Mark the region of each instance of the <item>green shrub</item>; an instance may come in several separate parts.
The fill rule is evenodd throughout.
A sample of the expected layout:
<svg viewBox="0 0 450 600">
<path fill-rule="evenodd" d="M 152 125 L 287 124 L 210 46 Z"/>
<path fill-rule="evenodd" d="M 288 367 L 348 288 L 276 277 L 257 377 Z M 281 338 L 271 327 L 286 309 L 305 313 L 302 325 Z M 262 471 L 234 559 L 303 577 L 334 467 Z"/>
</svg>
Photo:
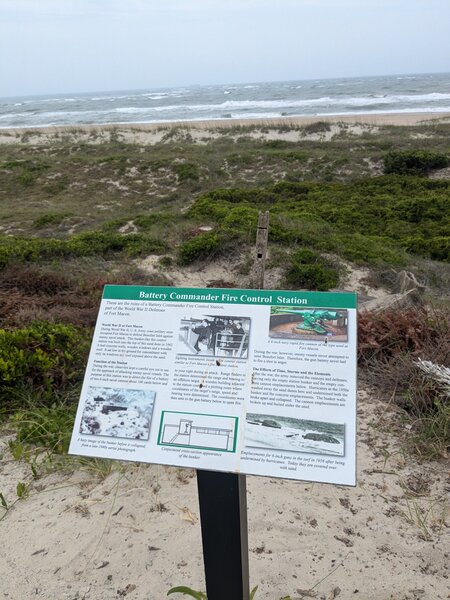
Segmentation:
<svg viewBox="0 0 450 600">
<path fill-rule="evenodd" d="M 290 141 L 279 139 L 270 139 L 261 143 L 262 147 L 263 147 L 271 149 L 284 149 L 288 148 L 290 149 L 295 146 L 295 143 Z"/>
<path fill-rule="evenodd" d="M 294 263 L 287 271 L 285 277 L 288 285 L 296 289 L 303 289 L 319 291 L 326 291 L 336 286 L 338 282 L 338 275 L 334 270 L 321 264 L 307 265 Z"/>
<path fill-rule="evenodd" d="M 403 151 L 394 150 L 387 153 L 384 157 L 384 172 L 388 174 L 413 175 L 426 175 L 434 169 L 444 168 L 450 164 L 449 156 L 445 154 L 423 150 Z"/>
<path fill-rule="evenodd" d="M 175 215 L 168 212 L 153 212 L 146 215 L 139 215 L 134 218 L 133 221 L 136 226 L 145 231 L 155 225 L 163 225 L 165 226 L 171 223 L 174 223 L 176 219 Z"/>
<path fill-rule="evenodd" d="M 266 153 L 272 157 L 283 159 L 287 161 L 298 161 L 303 162 L 308 160 L 309 156 L 308 152 L 297 150 L 291 150 L 287 151 L 277 149 L 271 150 Z"/>
<path fill-rule="evenodd" d="M 165 255 L 161 257 L 158 262 L 161 267 L 169 268 L 173 266 L 174 265 L 174 261 L 171 255 Z"/>
<path fill-rule="evenodd" d="M 177 164 L 172 168 L 177 175 L 180 182 L 193 181 L 195 182 L 199 180 L 199 173 L 197 165 L 190 163 L 182 163 L 181 164 Z"/>
<path fill-rule="evenodd" d="M 34 184 L 36 177 L 34 173 L 26 171 L 24 171 L 19 177 L 19 181 L 23 186 L 28 187 Z"/>
<path fill-rule="evenodd" d="M 425 239 L 424 237 L 416 235 L 418 236 L 412 236 L 404 240 L 403 245 L 408 252 L 431 258 L 431 259 L 441 261 L 450 261 L 450 236 L 444 237 L 444 236 Z"/>
<path fill-rule="evenodd" d="M 63 325 L 40 322 L 36 322 L 25 328 L 12 331 L 0 329 L 0 398 L 0 405 L 6 409 L 11 408 L 17 399 L 18 393 L 23 390 L 31 390 L 45 402 L 51 401 L 54 394 L 69 388 L 80 381 L 83 374 L 89 346 L 88 337 L 86 333 L 70 325 Z"/>
<path fill-rule="evenodd" d="M 0 237 L 0 269 L 13 262 L 34 262 L 40 260 L 49 260 L 62 257 L 102 256 L 107 257 L 115 253 L 123 253 L 131 257 L 152 253 L 160 253 L 167 250 L 167 245 L 163 242 L 144 234 L 124 234 L 100 231 L 92 231 L 77 235 L 65 240 L 46 238 L 25 238 L 9 236 Z"/>
<path fill-rule="evenodd" d="M 183 265 L 187 265 L 199 260 L 203 260 L 212 257 L 218 250 L 220 243 L 218 234 L 214 232 L 208 232 L 197 235 L 185 242 L 180 246 L 178 256 L 179 263 Z"/>
<path fill-rule="evenodd" d="M 285 279 L 288 286 L 298 289 L 306 289 L 320 291 L 326 291 L 338 285 L 339 281 L 339 275 L 337 269 L 331 265 L 329 261 L 320 256 L 318 253 L 306 248 L 301 248 L 292 255 L 290 265 L 286 271 L 285 275 Z"/>
<path fill-rule="evenodd" d="M 226 204 L 222 204 L 211 199 L 209 195 L 207 196 L 199 197 L 190 208 L 188 213 L 190 217 L 210 221 L 218 222 L 228 214 L 229 210 L 229 206 Z"/>
<path fill-rule="evenodd" d="M 332 252 L 356 262 L 373 264 L 386 263 L 402 265 L 407 262 L 406 251 L 440 260 L 448 260 L 448 232 L 450 228 L 450 182 L 446 180 L 436 180 L 407 176 L 390 175 L 364 179 L 350 183 L 328 183 L 283 181 L 269 187 L 253 189 L 217 189 L 199 197 L 190 208 L 189 216 L 204 222 L 215 223 L 220 233 L 225 221 L 236 221 L 239 214 L 243 215 L 245 227 L 236 223 L 235 232 L 241 236 L 252 224 L 250 215 L 261 210 L 271 210 L 269 237 L 271 241 L 289 245 L 301 244 L 323 251 Z M 233 217 L 228 215 L 238 207 L 242 207 L 242 213 L 233 212 Z M 426 243 L 413 243 L 416 238 L 426 240 Z"/>
<path fill-rule="evenodd" d="M 321 240 L 317 242 L 316 247 L 321 250 L 335 253 L 353 262 L 367 264 L 388 264 L 402 266 L 407 262 L 405 253 L 390 239 L 379 236 L 365 236 L 357 232 L 345 234 L 337 234 Z"/>
<path fill-rule="evenodd" d="M 117 233 L 120 228 L 126 225 L 131 218 L 130 219 L 126 217 L 122 217 L 122 218 L 113 219 L 105 222 L 102 224 L 101 228 L 103 232 L 112 232 Z"/>
<path fill-rule="evenodd" d="M 40 228 L 45 227 L 51 225 L 58 225 L 69 215 L 66 213 L 50 213 L 39 216 L 33 223 L 34 228 Z"/>
<path fill-rule="evenodd" d="M 429 240 L 429 250 L 430 258 L 434 260 L 450 262 L 450 236 L 443 237 L 434 237 Z"/>
<path fill-rule="evenodd" d="M 247 235 L 255 236 L 258 222 L 258 210 L 253 207 L 245 205 L 241 205 L 233 208 L 227 213 L 221 224 L 221 228 L 226 231 L 227 235 L 241 233 Z"/>
</svg>

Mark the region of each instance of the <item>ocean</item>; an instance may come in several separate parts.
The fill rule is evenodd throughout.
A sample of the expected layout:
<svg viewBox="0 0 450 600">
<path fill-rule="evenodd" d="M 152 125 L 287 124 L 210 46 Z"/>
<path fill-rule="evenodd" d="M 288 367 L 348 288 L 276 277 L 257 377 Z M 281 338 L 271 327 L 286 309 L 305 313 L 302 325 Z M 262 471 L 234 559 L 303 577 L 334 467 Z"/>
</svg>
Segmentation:
<svg viewBox="0 0 450 600">
<path fill-rule="evenodd" d="M 89 124 L 128 124 L 227 119 L 264 119 L 285 117 L 430 112 L 440 113 L 450 111 L 450 73 L 444 74 L 421 74 L 298 81 L 179 87 L 115 92 L 64 94 L 39 96 L 0 98 L 0 128 L 26 128 L 48 126 L 73 126 Z"/>
</svg>

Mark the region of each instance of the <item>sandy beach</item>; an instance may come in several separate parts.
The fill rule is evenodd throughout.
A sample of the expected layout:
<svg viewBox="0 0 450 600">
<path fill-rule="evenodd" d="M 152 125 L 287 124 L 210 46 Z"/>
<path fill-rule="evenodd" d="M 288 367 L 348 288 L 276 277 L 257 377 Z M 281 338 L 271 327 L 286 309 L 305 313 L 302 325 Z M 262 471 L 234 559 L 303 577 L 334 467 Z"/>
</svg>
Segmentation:
<svg viewBox="0 0 450 600">
<path fill-rule="evenodd" d="M 253 137 L 272 139 L 284 139 L 288 141 L 297 141 L 303 139 L 320 139 L 325 141 L 344 128 L 357 135 L 365 131 L 372 131 L 381 126 L 420 126 L 421 124 L 444 123 L 450 121 L 450 113 L 419 112 L 413 113 L 360 114 L 335 116 L 295 117 L 284 117 L 269 119 L 232 119 L 149 123 L 92 125 L 5 129 L 0 129 L 0 144 L 21 143 L 36 145 L 42 145 L 62 137 L 92 143 L 100 143 L 114 135 L 120 140 L 129 143 L 155 144 L 161 141 L 165 133 L 172 130 L 181 130 L 184 134 L 189 133 L 195 141 L 204 143 L 209 139 L 237 128 L 236 137 L 244 133 Z M 331 130 L 320 134 L 303 130 L 316 123 L 328 123 Z"/>
</svg>

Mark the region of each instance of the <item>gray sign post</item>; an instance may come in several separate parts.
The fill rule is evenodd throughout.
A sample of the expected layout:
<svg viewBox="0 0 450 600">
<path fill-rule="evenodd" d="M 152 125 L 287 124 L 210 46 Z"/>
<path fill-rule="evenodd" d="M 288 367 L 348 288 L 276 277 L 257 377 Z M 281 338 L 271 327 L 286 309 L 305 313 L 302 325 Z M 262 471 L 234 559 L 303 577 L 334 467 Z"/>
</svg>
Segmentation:
<svg viewBox="0 0 450 600">
<path fill-rule="evenodd" d="M 197 478 L 206 586 L 208 600 L 249 600 L 248 528 L 247 521 L 246 476 L 242 474 L 226 473 L 197 470 Z M 268 237 L 269 212 L 259 213 L 255 256 L 252 279 L 256 287 L 263 290 Z"/>
</svg>

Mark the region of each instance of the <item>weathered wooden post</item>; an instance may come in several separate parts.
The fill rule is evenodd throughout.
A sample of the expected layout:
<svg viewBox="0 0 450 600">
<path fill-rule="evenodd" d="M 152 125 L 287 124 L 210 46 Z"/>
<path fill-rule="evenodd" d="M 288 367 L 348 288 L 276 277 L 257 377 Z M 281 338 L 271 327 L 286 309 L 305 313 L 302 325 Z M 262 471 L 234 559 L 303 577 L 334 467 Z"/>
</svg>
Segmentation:
<svg viewBox="0 0 450 600">
<path fill-rule="evenodd" d="M 268 211 L 259 213 L 256 243 L 256 255 L 254 261 L 252 283 L 258 289 L 264 289 L 264 281 L 268 239 L 269 225 L 269 219 L 270 213 Z"/>
</svg>

